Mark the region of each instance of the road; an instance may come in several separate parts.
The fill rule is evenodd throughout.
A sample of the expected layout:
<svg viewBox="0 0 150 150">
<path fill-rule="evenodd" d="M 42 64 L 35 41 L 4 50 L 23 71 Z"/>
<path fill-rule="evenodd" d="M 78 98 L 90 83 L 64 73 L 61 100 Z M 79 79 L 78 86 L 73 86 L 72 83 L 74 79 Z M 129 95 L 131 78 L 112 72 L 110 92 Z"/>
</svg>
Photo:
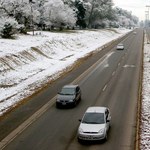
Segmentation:
<svg viewBox="0 0 150 150">
<path fill-rule="evenodd" d="M 40 117 L 35 121 L 26 129 L 21 133 L 11 142 L 3 149 L 8 150 L 73 150 L 99 150 L 97 149 L 106 150 L 133 150 L 135 145 L 136 127 L 136 120 L 138 99 L 139 87 L 142 67 L 143 29 L 137 29 L 137 34 L 135 35 L 132 33 L 122 41 L 125 46 L 125 50 L 118 51 L 114 46 L 108 48 L 107 53 L 106 52 L 101 56 L 99 60 L 77 79 L 74 81 L 65 81 L 76 83 L 80 85 L 82 92 L 82 101 L 75 108 L 69 109 L 57 109 L 54 104 L 49 107 L 47 111 Z M 108 135 L 108 141 L 103 143 L 103 142 L 92 144 L 80 144 L 78 143 L 76 135 L 79 124 L 78 120 L 81 118 L 84 112 L 88 106 L 105 106 L 109 107 L 112 116 L 111 127 L 110 131 Z"/>
</svg>

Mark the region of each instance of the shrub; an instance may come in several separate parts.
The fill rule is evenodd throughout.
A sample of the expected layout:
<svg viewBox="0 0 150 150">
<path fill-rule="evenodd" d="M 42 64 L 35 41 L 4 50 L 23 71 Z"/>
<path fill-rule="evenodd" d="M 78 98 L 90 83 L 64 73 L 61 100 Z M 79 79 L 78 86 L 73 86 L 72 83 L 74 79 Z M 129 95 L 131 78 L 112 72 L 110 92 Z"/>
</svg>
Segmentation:
<svg viewBox="0 0 150 150">
<path fill-rule="evenodd" d="M 18 28 L 19 33 L 26 34 L 27 34 L 27 31 L 24 25 L 18 25 L 17 30 Z"/>
<path fill-rule="evenodd" d="M 16 32 L 17 34 L 17 30 L 18 22 L 13 18 L 7 17 L 3 17 L 1 18 L 0 19 L 0 36 L 3 38 L 11 38 L 13 34 L 14 35 Z"/>
</svg>

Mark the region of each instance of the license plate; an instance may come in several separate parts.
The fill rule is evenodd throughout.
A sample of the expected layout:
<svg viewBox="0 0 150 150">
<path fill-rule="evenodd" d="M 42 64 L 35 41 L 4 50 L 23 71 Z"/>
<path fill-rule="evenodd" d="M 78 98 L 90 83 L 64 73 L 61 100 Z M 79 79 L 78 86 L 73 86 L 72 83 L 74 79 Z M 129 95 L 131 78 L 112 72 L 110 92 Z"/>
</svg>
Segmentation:
<svg viewBox="0 0 150 150">
<path fill-rule="evenodd" d="M 63 101 L 62 105 L 66 105 L 65 101 L 64 103 Z"/>
</svg>

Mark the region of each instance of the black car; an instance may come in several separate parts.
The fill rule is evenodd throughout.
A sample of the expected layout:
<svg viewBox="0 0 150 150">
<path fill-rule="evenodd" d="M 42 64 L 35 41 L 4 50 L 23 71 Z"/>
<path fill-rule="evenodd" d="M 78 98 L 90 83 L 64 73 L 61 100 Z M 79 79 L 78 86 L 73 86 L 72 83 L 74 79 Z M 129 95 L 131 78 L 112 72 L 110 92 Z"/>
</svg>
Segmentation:
<svg viewBox="0 0 150 150">
<path fill-rule="evenodd" d="M 56 107 L 65 106 L 76 106 L 76 105 L 81 99 L 81 90 L 79 86 L 77 85 L 65 85 L 58 94 L 57 97 L 56 103 Z"/>
</svg>

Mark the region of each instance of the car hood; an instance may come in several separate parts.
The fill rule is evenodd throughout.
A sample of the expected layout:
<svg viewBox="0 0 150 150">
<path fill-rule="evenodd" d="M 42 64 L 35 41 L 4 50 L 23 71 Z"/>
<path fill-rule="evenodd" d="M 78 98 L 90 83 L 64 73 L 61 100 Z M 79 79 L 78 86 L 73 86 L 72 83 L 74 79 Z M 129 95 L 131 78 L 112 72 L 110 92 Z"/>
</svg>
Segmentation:
<svg viewBox="0 0 150 150">
<path fill-rule="evenodd" d="M 57 100 L 73 100 L 75 97 L 75 95 L 64 95 L 58 94 L 57 96 Z"/>
<path fill-rule="evenodd" d="M 104 130 L 106 126 L 105 124 L 89 124 L 81 123 L 79 127 L 82 131 L 83 132 L 99 132 L 100 130 Z"/>
</svg>

